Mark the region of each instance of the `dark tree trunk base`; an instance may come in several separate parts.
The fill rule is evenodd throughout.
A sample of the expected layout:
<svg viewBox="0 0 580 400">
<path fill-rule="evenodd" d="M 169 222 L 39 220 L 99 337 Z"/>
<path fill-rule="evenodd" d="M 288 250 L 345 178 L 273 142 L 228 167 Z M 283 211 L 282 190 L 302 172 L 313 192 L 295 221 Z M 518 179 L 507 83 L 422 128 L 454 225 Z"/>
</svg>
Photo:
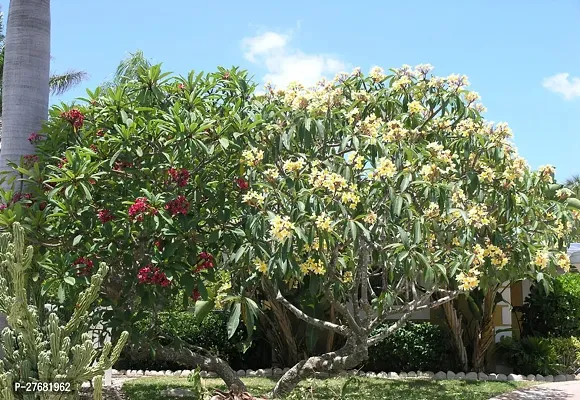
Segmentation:
<svg viewBox="0 0 580 400">
<path fill-rule="evenodd" d="M 291 392 L 302 380 L 315 375 L 316 372 L 337 372 L 343 370 L 348 370 L 358 366 L 368 358 L 368 348 L 365 346 L 353 347 L 347 343 L 344 347 L 335 352 L 326 353 L 319 356 L 314 356 L 299 362 L 282 376 L 278 381 L 272 393 L 272 398 L 279 398 Z"/>
</svg>

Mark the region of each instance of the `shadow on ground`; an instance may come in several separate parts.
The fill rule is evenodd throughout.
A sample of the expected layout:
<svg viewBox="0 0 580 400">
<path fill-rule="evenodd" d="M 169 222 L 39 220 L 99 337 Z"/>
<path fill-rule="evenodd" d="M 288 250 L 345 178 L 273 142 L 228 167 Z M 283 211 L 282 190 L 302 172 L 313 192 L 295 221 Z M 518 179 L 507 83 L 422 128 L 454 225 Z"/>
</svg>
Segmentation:
<svg viewBox="0 0 580 400">
<path fill-rule="evenodd" d="M 523 390 L 519 390 L 514 392 L 508 393 L 495 397 L 489 400 L 570 400 L 574 398 L 574 395 L 558 389 L 550 388 L 538 387 L 534 387 Z"/>
</svg>

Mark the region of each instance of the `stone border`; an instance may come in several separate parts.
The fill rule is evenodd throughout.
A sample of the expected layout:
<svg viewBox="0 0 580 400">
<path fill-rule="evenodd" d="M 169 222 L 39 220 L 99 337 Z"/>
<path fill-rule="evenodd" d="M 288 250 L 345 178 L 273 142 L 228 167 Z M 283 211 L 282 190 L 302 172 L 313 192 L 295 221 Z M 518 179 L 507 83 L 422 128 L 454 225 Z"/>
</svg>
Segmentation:
<svg viewBox="0 0 580 400">
<path fill-rule="evenodd" d="M 580 380 L 580 374 L 576 375 L 550 375 L 546 376 L 538 375 L 499 374 L 491 373 L 489 374 L 472 372 L 466 373 L 463 372 L 455 373 L 451 371 L 445 372 L 441 371 L 436 373 L 430 372 L 414 371 L 397 373 L 395 372 L 379 372 L 379 373 L 350 370 L 348 371 L 341 371 L 335 374 L 324 372 L 315 374 L 320 378 L 327 378 L 333 376 L 341 376 L 356 375 L 362 377 L 384 379 L 409 379 L 457 380 L 476 381 L 527 381 L 550 382 L 559 382 Z M 116 377 L 141 377 L 162 376 L 187 377 L 193 371 L 189 370 L 168 371 L 132 370 L 117 370 L 113 369 L 112 374 Z M 267 368 L 269 369 L 247 370 L 238 370 L 236 373 L 238 377 L 279 377 L 289 370 L 289 368 Z M 217 374 L 213 372 L 200 371 L 201 378 L 217 378 Z"/>
</svg>

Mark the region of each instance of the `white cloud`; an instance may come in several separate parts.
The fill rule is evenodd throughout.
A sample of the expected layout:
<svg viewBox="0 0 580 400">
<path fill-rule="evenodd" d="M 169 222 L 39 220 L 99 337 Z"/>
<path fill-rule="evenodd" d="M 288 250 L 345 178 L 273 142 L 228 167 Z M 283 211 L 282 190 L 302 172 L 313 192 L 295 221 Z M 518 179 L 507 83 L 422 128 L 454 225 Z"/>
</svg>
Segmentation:
<svg viewBox="0 0 580 400">
<path fill-rule="evenodd" d="M 285 35 L 270 31 L 260 35 L 242 39 L 242 49 L 247 60 L 265 68 L 267 72 L 263 78 L 264 82 L 270 82 L 275 86 L 281 88 L 286 87 L 291 81 L 298 81 L 307 87 L 313 85 L 322 77 L 332 78 L 337 73 L 346 69 L 347 65 L 341 60 L 334 56 L 326 54 L 307 54 L 300 50 L 289 46 L 293 35 L 289 34 Z"/>
<path fill-rule="evenodd" d="M 565 99 L 570 100 L 580 96 L 580 77 L 573 77 L 570 79 L 570 73 L 559 73 L 555 75 L 544 79 L 543 83 L 543 87 L 553 92 L 563 95 Z"/>
<path fill-rule="evenodd" d="M 267 32 L 262 35 L 243 39 L 242 43 L 242 47 L 245 51 L 244 55 L 246 59 L 254 63 L 257 62 L 256 56 L 262 56 L 276 52 L 285 48 L 290 40 L 289 36 L 280 34 L 273 32 Z"/>
</svg>

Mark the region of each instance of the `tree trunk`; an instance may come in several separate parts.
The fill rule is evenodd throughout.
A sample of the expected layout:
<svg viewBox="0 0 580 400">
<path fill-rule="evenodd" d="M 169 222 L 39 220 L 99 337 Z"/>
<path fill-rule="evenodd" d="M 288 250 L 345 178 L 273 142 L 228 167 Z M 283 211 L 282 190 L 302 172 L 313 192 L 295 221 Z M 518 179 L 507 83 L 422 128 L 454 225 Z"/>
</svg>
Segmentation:
<svg viewBox="0 0 580 400">
<path fill-rule="evenodd" d="M 365 340 L 356 341 L 362 344 L 355 344 L 352 340 L 348 340 L 345 346 L 335 352 L 326 353 L 319 356 L 314 356 L 299 362 L 282 376 L 277 383 L 272 393 L 272 398 L 279 398 L 284 396 L 291 392 L 302 380 L 312 376 L 317 372 L 335 372 L 354 368 L 364 362 L 368 357 L 368 348 Z"/>
<path fill-rule="evenodd" d="M 328 333 L 328 337 L 326 349 L 327 352 L 331 352 L 333 348 L 335 335 L 333 331 L 329 331 Z M 330 307 L 330 322 L 335 323 L 336 323 L 335 309 L 333 304 L 331 304 Z"/>
<path fill-rule="evenodd" d="M 198 366 L 204 371 L 215 372 L 224 382 L 227 386 L 229 390 L 237 390 L 246 391 L 246 387 L 227 362 L 216 356 L 207 353 L 203 355 L 186 348 L 176 349 L 169 347 L 161 347 L 156 349 L 155 358 L 162 361 L 169 361 L 179 363 L 189 368 L 194 368 Z"/>
<path fill-rule="evenodd" d="M 460 365 L 464 372 L 469 372 L 469 368 L 467 352 L 463 339 L 463 333 L 461 317 L 459 315 L 452 302 L 449 302 L 442 305 L 444 311 L 447 323 L 452 333 L 453 343 L 456 350 Z"/>
<path fill-rule="evenodd" d="M 262 285 L 264 293 L 267 299 L 276 322 L 278 331 L 283 341 L 285 346 L 282 350 L 282 354 L 284 359 L 285 365 L 293 365 L 297 363 L 299 359 L 298 352 L 298 345 L 297 347 L 295 336 L 292 329 L 292 323 L 285 308 L 280 303 L 276 298 L 276 295 L 271 285 L 266 283 Z"/>
<path fill-rule="evenodd" d="M 495 307 L 495 298 L 497 289 L 491 288 L 486 291 L 484 299 L 482 321 L 477 327 L 476 338 L 473 355 L 473 369 L 478 372 L 485 370 L 485 362 L 488 349 L 493 344 L 495 336 L 493 321 L 493 314 Z"/>
<path fill-rule="evenodd" d="M 29 135 L 34 132 L 39 132 L 43 123 L 48 118 L 50 51 L 50 0 L 10 0 L 5 49 L 5 56 L 3 69 L 2 124 L 2 142 L 0 154 L 0 171 L 9 170 L 8 163 L 10 161 L 18 163 L 21 156 L 34 153 L 35 147 L 28 140 Z"/>
<path fill-rule="evenodd" d="M 9 170 L 8 161 L 19 162 L 21 156 L 34 153 L 34 147 L 28 140 L 29 135 L 34 132 L 39 132 L 43 122 L 48 118 L 50 51 L 50 0 L 10 0 L 3 69 L 2 102 L 2 132 L 0 156 L 0 172 Z M 0 331 L 7 326 L 5 315 L 0 315 Z M 10 189 L 11 185 L 8 181 L 2 185 L 4 189 Z"/>
</svg>

